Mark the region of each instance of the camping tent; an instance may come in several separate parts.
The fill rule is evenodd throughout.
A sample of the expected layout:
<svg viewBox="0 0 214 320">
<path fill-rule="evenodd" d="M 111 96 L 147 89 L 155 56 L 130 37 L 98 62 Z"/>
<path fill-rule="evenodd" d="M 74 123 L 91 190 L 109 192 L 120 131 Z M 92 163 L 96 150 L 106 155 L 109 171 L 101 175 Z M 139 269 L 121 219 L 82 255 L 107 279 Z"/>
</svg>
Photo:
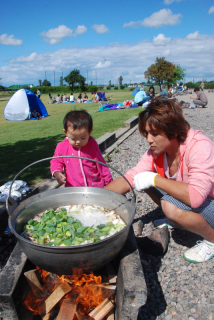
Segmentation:
<svg viewBox="0 0 214 320">
<path fill-rule="evenodd" d="M 140 91 L 139 88 L 135 88 L 132 92 L 132 94 L 130 95 L 135 96 L 137 93 L 138 92 Z"/>
<path fill-rule="evenodd" d="M 21 89 L 16 92 L 15 92 L 6 105 L 4 111 L 4 116 L 6 120 L 13 121 L 24 121 L 22 120 L 30 119 L 30 116 L 34 109 L 38 109 L 37 110 L 41 117 L 47 117 L 48 115 L 47 111 L 44 104 L 42 102 L 33 92 L 27 89 Z"/>
</svg>

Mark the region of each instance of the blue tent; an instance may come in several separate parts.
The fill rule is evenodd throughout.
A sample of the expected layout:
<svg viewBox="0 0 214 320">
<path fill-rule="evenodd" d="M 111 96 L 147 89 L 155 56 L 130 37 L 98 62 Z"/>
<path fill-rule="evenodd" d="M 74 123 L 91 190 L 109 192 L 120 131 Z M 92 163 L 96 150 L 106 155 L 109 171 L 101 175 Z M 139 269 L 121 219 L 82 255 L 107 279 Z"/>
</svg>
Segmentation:
<svg viewBox="0 0 214 320">
<path fill-rule="evenodd" d="M 138 93 L 137 92 L 141 91 L 138 89 L 140 88 L 135 88 L 132 93 L 131 95 L 134 96 Z"/>
<path fill-rule="evenodd" d="M 97 92 L 97 96 L 98 95 L 100 99 L 98 100 L 103 101 L 107 101 L 106 97 L 105 96 L 105 92 Z"/>
<path fill-rule="evenodd" d="M 10 99 L 6 105 L 4 111 L 4 116 L 6 120 L 11 121 L 21 121 L 32 118 L 30 116 L 34 109 L 38 109 L 37 110 L 41 117 L 47 117 L 48 113 L 45 107 L 45 106 L 39 98 L 31 91 L 27 89 L 21 89 L 14 93 L 14 94 Z"/>
</svg>

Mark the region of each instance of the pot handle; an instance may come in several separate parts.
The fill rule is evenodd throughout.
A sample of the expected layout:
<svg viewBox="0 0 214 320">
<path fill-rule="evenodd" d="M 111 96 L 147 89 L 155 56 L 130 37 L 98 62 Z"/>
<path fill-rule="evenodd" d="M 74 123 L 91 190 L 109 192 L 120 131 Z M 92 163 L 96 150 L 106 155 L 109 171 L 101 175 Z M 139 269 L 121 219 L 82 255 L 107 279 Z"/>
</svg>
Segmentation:
<svg viewBox="0 0 214 320">
<path fill-rule="evenodd" d="M 34 162 L 24 168 L 14 177 L 10 186 L 9 195 L 6 201 L 6 207 L 9 214 L 16 205 L 17 207 L 17 203 L 11 196 L 12 186 L 17 177 L 23 172 L 30 167 L 38 163 L 49 160 L 60 158 L 74 158 L 91 161 L 91 162 L 95 162 L 107 167 L 110 168 L 115 171 L 123 177 L 129 185 L 131 189 L 133 196 L 133 197 L 131 200 L 131 202 L 134 207 L 135 208 L 137 204 L 137 196 L 135 193 L 133 188 L 130 183 L 124 175 L 119 171 L 113 167 L 105 163 L 101 162 L 100 161 L 88 158 L 76 156 L 58 156 L 56 157 L 51 157 L 42 159 Z"/>
</svg>

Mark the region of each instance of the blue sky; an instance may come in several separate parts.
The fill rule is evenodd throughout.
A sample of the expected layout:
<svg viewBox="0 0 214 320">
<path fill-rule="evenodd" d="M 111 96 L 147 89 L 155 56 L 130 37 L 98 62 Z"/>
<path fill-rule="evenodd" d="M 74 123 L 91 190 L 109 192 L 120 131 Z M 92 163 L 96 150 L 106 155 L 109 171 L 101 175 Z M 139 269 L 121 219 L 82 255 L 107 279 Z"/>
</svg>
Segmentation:
<svg viewBox="0 0 214 320">
<path fill-rule="evenodd" d="M 72 69 L 78 69 L 88 82 L 108 84 L 109 80 L 116 84 L 118 76 L 122 75 L 124 83 L 145 82 L 144 73 L 149 66 L 155 62 L 156 57 L 164 57 L 169 61 L 175 64 L 179 64 L 186 69 L 185 81 L 205 79 L 209 81 L 214 80 L 214 0 L 154 0 L 150 1 L 136 0 L 81 1 L 49 0 L 25 0 L 13 1 L 9 0 L 4 2 L 1 9 L 0 42 L 0 76 L 2 85 L 7 86 L 14 84 L 39 84 L 38 80 L 47 78 L 52 84 L 59 85 L 60 75 L 67 76 Z"/>
</svg>

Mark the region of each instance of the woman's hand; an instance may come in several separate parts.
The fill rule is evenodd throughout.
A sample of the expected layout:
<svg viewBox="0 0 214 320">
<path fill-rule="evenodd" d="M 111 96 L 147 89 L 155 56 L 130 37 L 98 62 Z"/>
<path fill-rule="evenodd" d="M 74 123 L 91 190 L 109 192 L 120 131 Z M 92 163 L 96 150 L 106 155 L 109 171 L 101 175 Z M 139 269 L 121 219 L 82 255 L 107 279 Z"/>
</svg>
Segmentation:
<svg viewBox="0 0 214 320">
<path fill-rule="evenodd" d="M 62 185 L 66 183 L 66 179 L 65 174 L 64 176 L 61 172 L 57 171 L 54 173 L 54 176 L 60 185 Z"/>
<path fill-rule="evenodd" d="M 134 184 L 137 191 L 141 191 L 147 189 L 149 189 L 151 187 L 155 187 L 155 177 L 159 174 L 152 172 L 144 172 L 137 174 L 134 178 Z"/>
</svg>

